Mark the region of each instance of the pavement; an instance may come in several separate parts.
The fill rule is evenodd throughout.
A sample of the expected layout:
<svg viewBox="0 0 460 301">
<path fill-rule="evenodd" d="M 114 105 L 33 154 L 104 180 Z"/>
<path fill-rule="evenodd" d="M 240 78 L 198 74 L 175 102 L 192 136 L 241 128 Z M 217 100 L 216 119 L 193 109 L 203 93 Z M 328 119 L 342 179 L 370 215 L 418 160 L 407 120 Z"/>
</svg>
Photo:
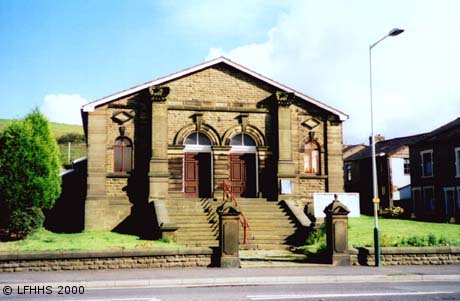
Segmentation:
<svg viewBox="0 0 460 301">
<path fill-rule="evenodd" d="M 319 283 L 351 283 L 366 282 L 453 281 L 460 282 L 460 265 L 438 266 L 401 266 L 379 267 L 350 266 L 346 267 L 304 264 L 288 267 L 274 266 L 235 268 L 170 268 L 110 270 L 61 271 L 51 272 L 26 272 L 0 273 L 0 290 L 8 286 L 15 288 L 21 287 L 26 285 L 31 286 L 83 286 L 87 288 L 167 287 L 227 286 L 244 285 L 306 284 Z"/>
</svg>

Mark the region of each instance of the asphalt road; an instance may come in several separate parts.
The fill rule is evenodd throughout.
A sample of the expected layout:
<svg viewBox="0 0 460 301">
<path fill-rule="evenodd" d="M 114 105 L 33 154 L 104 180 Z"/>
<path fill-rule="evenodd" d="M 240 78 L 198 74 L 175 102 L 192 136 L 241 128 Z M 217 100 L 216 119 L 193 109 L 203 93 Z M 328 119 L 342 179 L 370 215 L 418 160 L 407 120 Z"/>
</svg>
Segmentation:
<svg viewBox="0 0 460 301">
<path fill-rule="evenodd" d="M 16 287 L 11 295 L 0 295 L 0 300 L 23 300 L 40 301 L 47 300 L 98 301 L 102 300 L 121 301 L 172 301 L 185 300 L 190 301 L 249 300 L 319 300 L 324 301 L 341 300 L 383 300 L 387 301 L 408 300 L 460 300 L 460 282 L 431 282 L 423 281 L 421 282 L 393 282 L 359 283 L 320 284 L 272 285 L 200 287 L 138 288 L 134 287 L 104 288 L 84 288 L 79 291 L 75 288 L 73 294 L 70 289 L 66 291 L 56 287 L 51 293 L 47 287 L 39 289 L 32 287 L 28 288 L 24 286 Z"/>
</svg>

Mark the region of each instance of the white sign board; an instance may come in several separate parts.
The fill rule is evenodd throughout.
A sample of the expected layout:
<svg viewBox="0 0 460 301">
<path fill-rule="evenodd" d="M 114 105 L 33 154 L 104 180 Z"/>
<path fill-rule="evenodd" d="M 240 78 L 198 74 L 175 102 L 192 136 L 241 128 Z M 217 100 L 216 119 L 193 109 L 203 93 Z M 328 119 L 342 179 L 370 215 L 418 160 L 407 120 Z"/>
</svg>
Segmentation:
<svg viewBox="0 0 460 301">
<path fill-rule="evenodd" d="M 360 206 L 359 193 L 313 193 L 314 205 L 314 213 L 315 217 L 325 217 L 324 211 L 325 207 L 331 203 L 334 199 L 334 195 L 336 194 L 338 199 L 345 205 L 347 206 L 350 211 L 349 217 L 360 217 Z"/>
</svg>

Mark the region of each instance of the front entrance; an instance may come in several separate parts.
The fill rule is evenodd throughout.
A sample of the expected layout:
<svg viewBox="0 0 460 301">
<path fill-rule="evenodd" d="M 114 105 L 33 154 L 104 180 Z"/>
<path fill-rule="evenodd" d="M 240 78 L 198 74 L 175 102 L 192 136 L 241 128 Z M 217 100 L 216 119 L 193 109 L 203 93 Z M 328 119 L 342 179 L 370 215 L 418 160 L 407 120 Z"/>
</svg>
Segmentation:
<svg viewBox="0 0 460 301">
<path fill-rule="evenodd" d="M 231 190 L 235 198 L 236 197 L 241 197 L 252 198 L 256 197 L 257 191 L 257 182 L 256 153 L 230 153 L 230 174 Z"/>
<path fill-rule="evenodd" d="M 212 188 L 211 173 L 212 169 L 211 164 L 211 153 L 184 153 L 184 192 L 187 197 L 212 197 Z"/>
</svg>

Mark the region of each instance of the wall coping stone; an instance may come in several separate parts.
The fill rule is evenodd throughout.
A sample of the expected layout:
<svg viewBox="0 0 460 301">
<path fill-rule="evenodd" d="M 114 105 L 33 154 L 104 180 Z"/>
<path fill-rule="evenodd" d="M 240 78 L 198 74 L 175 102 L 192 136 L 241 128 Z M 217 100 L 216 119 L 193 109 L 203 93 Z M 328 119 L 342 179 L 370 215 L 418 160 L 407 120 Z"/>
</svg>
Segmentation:
<svg viewBox="0 0 460 301">
<path fill-rule="evenodd" d="M 460 247 L 454 246 L 442 246 L 438 247 L 381 247 L 381 255 L 402 254 L 460 254 Z M 360 250 L 366 250 L 369 255 L 374 255 L 374 248 L 362 248 L 355 248 L 350 250 L 350 254 L 355 255 L 359 254 Z"/>
<path fill-rule="evenodd" d="M 0 253 L 0 261 L 21 260 L 28 260 L 57 259 L 55 260 L 64 259 L 73 259 L 96 258 L 127 257 L 165 256 L 184 255 L 212 255 L 212 249 L 204 247 L 193 247 L 191 248 L 154 249 L 130 249 L 108 250 L 82 251 L 54 251 L 32 252 L 20 252 Z"/>
</svg>

